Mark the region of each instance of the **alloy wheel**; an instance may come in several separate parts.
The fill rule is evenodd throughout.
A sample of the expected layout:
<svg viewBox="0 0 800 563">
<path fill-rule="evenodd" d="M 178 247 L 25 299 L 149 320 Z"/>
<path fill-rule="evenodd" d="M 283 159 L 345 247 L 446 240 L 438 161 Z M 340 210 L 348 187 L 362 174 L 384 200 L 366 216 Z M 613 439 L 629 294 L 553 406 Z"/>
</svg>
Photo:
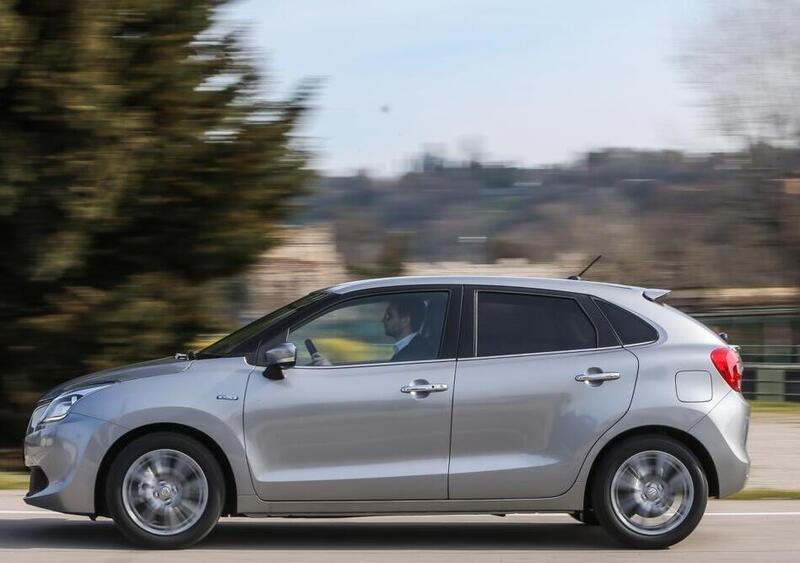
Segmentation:
<svg viewBox="0 0 800 563">
<path fill-rule="evenodd" d="M 125 474 L 122 486 L 122 498 L 125 511 L 134 523 L 142 529 L 153 534 L 165 536 L 178 534 L 190 528 L 202 517 L 208 501 L 209 493 L 208 481 L 199 464 L 185 453 L 171 449 L 158 449 L 143 454 L 131 464 Z"/>
<path fill-rule="evenodd" d="M 611 502 L 614 513 L 623 525 L 635 532 L 645 535 L 657 535 L 664 534 L 678 527 L 688 516 L 693 504 L 695 491 L 691 475 L 685 464 L 676 457 L 664 451 L 650 450 L 636 453 L 621 464 L 615 473 L 611 483 Z"/>
</svg>

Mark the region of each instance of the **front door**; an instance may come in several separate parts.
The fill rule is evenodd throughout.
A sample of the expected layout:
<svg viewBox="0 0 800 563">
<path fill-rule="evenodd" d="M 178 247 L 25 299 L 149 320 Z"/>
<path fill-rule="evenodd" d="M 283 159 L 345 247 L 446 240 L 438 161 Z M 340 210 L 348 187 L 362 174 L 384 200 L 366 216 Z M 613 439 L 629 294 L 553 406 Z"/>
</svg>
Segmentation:
<svg viewBox="0 0 800 563">
<path fill-rule="evenodd" d="M 584 308 L 594 304 L 577 296 L 479 290 L 473 295 L 476 308 L 471 357 L 459 360 L 456 378 L 449 490 L 451 499 L 536 498 L 559 496 L 571 487 L 590 448 L 601 435 L 625 414 L 631 401 L 639 364 L 633 354 L 618 346 L 599 346 L 597 328 Z M 607 379 L 603 381 L 580 381 L 584 375 Z"/>
<path fill-rule="evenodd" d="M 455 368 L 454 350 L 449 354 L 443 346 L 447 313 L 453 302 L 461 302 L 457 291 L 441 289 L 363 295 L 341 301 L 324 312 L 291 328 L 287 339 L 298 347 L 298 365 L 285 371 L 283 380 L 270 380 L 255 372 L 251 377 L 246 396 L 244 427 L 248 458 L 258 497 L 267 501 L 447 499 L 447 469 L 449 453 L 451 407 Z"/>
</svg>

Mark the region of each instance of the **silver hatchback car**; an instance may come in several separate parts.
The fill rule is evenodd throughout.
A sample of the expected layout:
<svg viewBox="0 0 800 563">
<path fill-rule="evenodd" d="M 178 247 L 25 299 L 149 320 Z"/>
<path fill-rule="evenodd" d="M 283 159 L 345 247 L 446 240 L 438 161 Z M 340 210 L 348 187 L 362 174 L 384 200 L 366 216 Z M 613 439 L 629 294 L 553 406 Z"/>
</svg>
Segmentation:
<svg viewBox="0 0 800 563">
<path fill-rule="evenodd" d="M 639 548 L 663 548 L 682 540 L 699 524 L 709 496 L 724 497 L 743 488 L 750 467 L 746 446 L 750 407 L 741 395 L 742 366 L 737 352 L 702 324 L 659 302 L 667 291 L 571 280 L 483 277 L 411 277 L 353 282 L 315 292 L 248 325 L 199 352 L 97 373 L 68 381 L 44 395 L 32 415 L 25 442 L 25 462 L 32 472 L 26 503 L 62 512 L 112 517 L 127 538 L 140 545 L 157 548 L 186 547 L 204 538 L 224 515 L 313 517 L 415 514 L 566 512 L 588 525 L 599 524 L 624 543 Z"/>
</svg>

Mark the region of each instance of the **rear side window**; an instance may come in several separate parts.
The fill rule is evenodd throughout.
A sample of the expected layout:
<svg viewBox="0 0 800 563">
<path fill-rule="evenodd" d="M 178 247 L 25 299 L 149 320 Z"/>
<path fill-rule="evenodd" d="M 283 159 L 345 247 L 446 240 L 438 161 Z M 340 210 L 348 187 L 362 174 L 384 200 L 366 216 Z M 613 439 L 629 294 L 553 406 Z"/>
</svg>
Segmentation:
<svg viewBox="0 0 800 563">
<path fill-rule="evenodd" d="M 576 300 L 569 298 L 481 291 L 478 295 L 476 356 L 490 356 L 597 348 L 597 332 Z"/>
<path fill-rule="evenodd" d="M 595 302 L 608 319 L 624 345 L 629 345 L 654 341 L 658 339 L 658 333 L 654 328 L 642 319 L 618 306 L 605 301 L 595 300 Z"/>
</svg>

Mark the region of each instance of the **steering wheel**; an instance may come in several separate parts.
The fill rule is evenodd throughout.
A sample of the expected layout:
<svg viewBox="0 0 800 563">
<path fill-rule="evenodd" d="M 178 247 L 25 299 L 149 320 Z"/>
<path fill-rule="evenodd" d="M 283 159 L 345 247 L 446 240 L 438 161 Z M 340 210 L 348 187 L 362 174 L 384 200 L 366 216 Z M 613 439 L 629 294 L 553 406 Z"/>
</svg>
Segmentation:
<svg viewBox="0 0 800 563">
<path fill-rule="evenodd" d="M 318 352 L 318 350 L 311 339 L 309 338 L 310 339 L 305 339 L 304 343 L 307 350 L 310 356 L 312 356 Z"/>
</svg>

